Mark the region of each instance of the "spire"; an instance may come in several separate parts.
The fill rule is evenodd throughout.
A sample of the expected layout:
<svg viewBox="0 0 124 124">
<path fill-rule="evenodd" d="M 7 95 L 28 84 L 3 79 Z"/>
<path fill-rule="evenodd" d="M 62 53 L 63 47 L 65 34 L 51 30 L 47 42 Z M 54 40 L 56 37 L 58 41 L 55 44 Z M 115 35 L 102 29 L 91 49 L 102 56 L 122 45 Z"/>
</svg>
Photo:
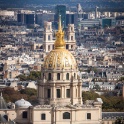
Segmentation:
<svg viewBox="0 0 124 124">
<path fill-rule="evenodd" d="M 61 47 L 61 49 L 64 48 L 65 48 L 64 34 L 63 30 L 62 32 L 61 19 L 61 15 L 59 15 L 59 20 L 58 27 L 58 31 L 56 33 L 56 40 L 54 44 L 55 48 L 56 49 L 60 49 Z"/>
<path fill-rule="evenodd" d="M 58 31 L 62 31 L 61 20 L 61 15 L 59 15 L 59 20 L 58 27 Z"/>
</svg>

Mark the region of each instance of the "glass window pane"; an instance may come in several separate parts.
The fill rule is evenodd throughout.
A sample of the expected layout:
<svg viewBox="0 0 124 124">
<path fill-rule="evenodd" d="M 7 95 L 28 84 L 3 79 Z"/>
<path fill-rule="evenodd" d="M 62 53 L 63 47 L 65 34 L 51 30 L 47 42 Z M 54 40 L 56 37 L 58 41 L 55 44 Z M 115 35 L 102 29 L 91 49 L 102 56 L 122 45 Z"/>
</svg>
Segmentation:
<svg viewBox="0 0 124 124">
<path fill-rule="evenodd" d="M 45 120 L 46 119 L 46 115 L 45 114 L 41 114 L 41 120 Z"/>
<path fill-rule="evenodd" d="M 91 119 L 91 113 L 87 113 L 87 119 Z"/>
<path fill-rule="evenodd" d="M 50 98 L 51 96 L 51 89 L 48 89 L 47 92 L 47 98 Z"/>
<path fill-rule="evenodd" d="M 66 89 L 66 97 L 69 98 L 70 98 L 70 89 Z"/>
<path fill-rule="evenodd" d="M 70 119 L 70 113 L 69 112 L 65 112 L 64 114 L 63 112 L 63 119 Z"/>
<path fill-rule="evenodd" d="M 57 89 L 57 98 L 60 98 L 61 96 L 60 89 Z"/>
</svg>

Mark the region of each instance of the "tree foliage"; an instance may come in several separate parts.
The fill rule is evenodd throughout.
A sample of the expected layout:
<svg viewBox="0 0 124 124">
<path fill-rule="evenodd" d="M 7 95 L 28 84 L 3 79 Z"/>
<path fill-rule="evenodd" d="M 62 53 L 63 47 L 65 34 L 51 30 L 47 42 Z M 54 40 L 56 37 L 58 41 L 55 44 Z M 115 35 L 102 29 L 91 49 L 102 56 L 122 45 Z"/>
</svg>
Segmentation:
<svg viewBox="0 0 124 124">
<path fill-rule="evenodd" d="M 27 89 L 23 89 L 19 92 L 22 94 L 27 94 L 29 96 L 36 95 L 37 93 L 36 89 L 30 88 L 25 88 Z"/>
<path fill-rule="evenodd" d="M 122 77 L 118 80 L 120 81 L 124 81 L 124 77 Z"/>
<path fill-rule="evenodd" d="M 14 102 L 20 99 L 25 98 L 23 99 L 27 100 L 33 104 L 35 104 L 37 101 L 37 93 L 36 89 L 30 88 L 23 89 L 19 91 L 15 91 L 14 88 L 12 88 L 8 87 L 4 89 L 3 92 L 3 96 L 6 102 Z"/>
<path fill-rule="evenodd" d="M 103 102 L 102 107 L 103 111 L 106 111 L 108 112 L 111 111 L 109 112 L 114 111 L 123 111 L 124 113 L 124 99 L 123 98 L 119 96 L 120 97 L 116 96 L 107 96 L 103 94 L 104 95 L 99 95 L 96 93 L 92 91 L 93 92 L 84 92 L 82 93 L 83 101 L 84 102 L 87 100 L 96 100 L 96 98 L 101 98 Z"/>
<path fill-rule="evenodd" d="M 22 76 L 22 74 L 16 77 L 20 79 L 20 81 L 32 80 L 36 80 L 40 79 L 41 75 L 41 71 L 31 71 L 29 75 L 28 76 L 23 74 Z"/>
</svg>

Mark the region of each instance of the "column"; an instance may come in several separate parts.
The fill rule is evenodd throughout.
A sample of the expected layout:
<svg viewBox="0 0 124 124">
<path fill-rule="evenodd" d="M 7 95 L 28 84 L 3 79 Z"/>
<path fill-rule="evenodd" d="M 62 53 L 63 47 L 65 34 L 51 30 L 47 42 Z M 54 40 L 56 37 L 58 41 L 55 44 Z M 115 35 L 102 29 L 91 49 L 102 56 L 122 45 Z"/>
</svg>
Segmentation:
<svg viewBox="0 0 124 124">
<path fill-rule="evenodd" d="M 44 87 L 42 87 L 42 97 L 44 100 Z"/>
<path fill-rule="evenodd" d="M 55 85 L 54 83 L 53 90 L 53 98 L 55 101 L 56 97 L 56 90 Z"/>
<path fill-rule="evenodd" d="M 62 98 L 66 98 L 64 96 L 65 92 L 64 91 L 64 86 L 61 87 Z"/>
</svg>

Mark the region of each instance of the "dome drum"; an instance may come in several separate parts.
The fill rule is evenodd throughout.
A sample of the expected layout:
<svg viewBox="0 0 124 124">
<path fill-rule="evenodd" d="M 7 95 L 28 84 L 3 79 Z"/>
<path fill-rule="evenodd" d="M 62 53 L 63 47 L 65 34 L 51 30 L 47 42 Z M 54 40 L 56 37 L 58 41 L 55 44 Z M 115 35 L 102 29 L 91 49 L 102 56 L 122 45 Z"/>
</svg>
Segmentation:
<svg viewBox="0 0 124 124">
<path fill-rule="evenodd" d="M 73 72 L 68 72 L 70 71 L 66 72 L 67 71 L 63 72 L 58 71 L 53 73 L 54 72 L 47 71 L 49 72 L 44 73 L 46 72 L 42 72 L 41 75 L 42 79 L 43 79 L 47 82 L 53 81 L 62 82 L 66 82 L 64 81 L 69 82 L 73 82 L 78 80 L 78 78 L 77 71 Z"/>
</svg>

